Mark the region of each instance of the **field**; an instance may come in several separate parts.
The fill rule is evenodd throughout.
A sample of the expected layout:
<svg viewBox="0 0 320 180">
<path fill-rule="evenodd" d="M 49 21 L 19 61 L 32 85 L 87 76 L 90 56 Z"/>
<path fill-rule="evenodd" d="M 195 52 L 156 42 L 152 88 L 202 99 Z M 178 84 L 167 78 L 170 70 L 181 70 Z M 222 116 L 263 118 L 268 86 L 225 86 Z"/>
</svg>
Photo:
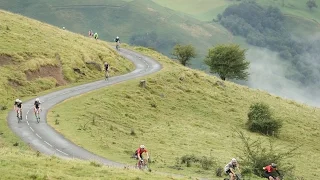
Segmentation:
<svg viewBox="0 0 320 180">
<path fill-rule="evenodd" d="M 228 32 L 218 24 L 203 22 L 186 15 L 161 6 L 149 0 L 136 0 L 132 1 L 110 0 L 94 0 L 89 2 L 84 0 L 63 2 L 61 1 L 55 1 L 43 0 L 41 4 L 34 0 L 23 3 L 17 0 L 13 0 L 9 3 L 5 2 L 0 2 L 0 7 L 14 12 L 18 12 L 26 16 L 40 20 L 59 27 L 65 27 L 71 31 L 86 35 L 90 29 L 99 33 L 99 38 L 108 41 L 112 41 L 116 36 L 120 37 L 122 42 L 129 43 L 132 36 L 146 36 L 151 33 L 155 33 L 157 38 L 151 40 L 147 45 L 155 48 L 166 55 L 170 55 L 173 46 L 177 43 L 192 44 L 196 47 L 200 54 L 195 61 L 193 61 L 195 67 L 201 66 L 204 55 L 209 47 L 215 44 L 223 42 L 229 42 L 230 38 Z"/>
<path fill-rule="evenodd" d="M 319 123 L 320 113 L 319 109 L 312 108 L 273 96 L 265 92 L 254 90 L 228 82 L 219 83 L 219 79 L 209 76 L 202 72 L 180 66 L 162 55 L 150 50 L 141 48 L 134 49 L 157 59 L 164 65 L 164 69 L 155 75 L 151 75 L 146 78 L 148 87 L 144 89 L 138 87 L 139 79 L 120 84 L 80 96 L 66 101 L 52 109 L 49 115 L 49 122 L 56 129 L 77 144 L 88 149 L 93 152 L 116 161 L 134 164 L 136 162 L 129 157 L 140 144 L 145 144 L 150 151 L 153 162 L 152 168 L 158 171 L 171 172 L 196 177 L 213 177 L 214 170 L 203 170 L 196 165 L 189 167 L 182 166 L 184 170 L 178 170 L 174 168 L 178 158 L 192 154 L 214 158 L 217 166 L 224 166 L 231 158 L 243 153 L 241 149 L 242 145 L 234 129 L 240 130 L 253 139 L 261 138 L 264 142 L 270 139 L 257 134 L 246 131 L 245 124 L 249 107 L 252 103 L 261 101 L 270 105 L 276 117 L 282 120 L 284 125 L 279 138 L 270 138 L 277 144 L 284 150 L 302 143 L 298 151 L 302 153 L 292 159 L 291 163 L 297 165 L 296 174 L 308 179 L 315 178 L 319 171 L 315 169 L 309 174 L 309 164 L 315 163 L 320 160 L 317 155 L 320 145 L 317 140 L 319 136 Z M 59 125 L 55 125 L 55 121 L 59 121 Z M 73 106 L 74 102 L 80 106 Z"/>
<path fill-rule="evenodd" d="M 1 158 L 0 163 L 0 179 L 113 179 L 172 179 L 169 175 L 147 173 L 134 170 L 127 170 L 107 167 L 103 167 L 99 164 L 94 162 L 86 162 L 78 160 L 65 160 L 43 155 L 33 151 L 25 144 L 13 134 L 7 125 L 6 117 L 8 112 L 13 106 L 13 101 L 18 97 L 23 99 L 27 99 L 43 93 L 86 82 L 99 79 L 103 76 L 103 72 L 86 65 L 85 62 L 92 61 L 102 64 L 105 60 L 111 64 L 113 75 L 118 75 L 130 71 L 134 68 L 132 63 L 118 56 L 116 52 L 108 48 L 108 44 L 104 42 L 94 40 L 33 20 L 14 14 L 3 11 L 0 11 L 0 82 L 0 154 Z M 72 70 L 73 66 L 79 68 L 86 75 L 80 75 Z M 60 58 L 56 57 L 58 53 Z"/>
<path fill-rule="evenodd" d="M 188 14 L 200 20 L 205 21 L 210 21 L 218 15 L 218 14 L 223 12 L 225 8 L 234 3 L 239 3 L 239 1 L 225 0 L 196 0 L 198 1 L 190 0 L 174 0 L 176 1 L 168 0 L 151 0 L 161 5 L 182 13 Z M 320 21 L 320 10 L 316 8 L 309 10 L 306 4 L 307 0 L 271 0 L 273 1 L 267 0 L 255 0 L 260 4 L 270 6 L 268 5 L 279 7 L 283 13 L 296 16 L 301 17 L 308 19 L 315 19 L 316 21 Z"/>
<path fill-rule="evenodd" d="M 63 160 L 53 156 L 46 156 L 33 152 L 19 150 L 18 148 L 0 147 L 1 163 L 0 171 L 1 175 L 0 179 L 6 180 L 9 179 L 21 180 L 30 179 L 51 179 L 49 180 L 56 179 L 76 180 L 80 179 L 87 180 L 95 179 L 130 180 L 155 180 L 180 179 L 184 178 L 173 177 L 169 175 L 150 173 L 134 170 L 122 169 L 107 167 L 95 162 L 86 162 L 78 160 Z"/>
</svg>

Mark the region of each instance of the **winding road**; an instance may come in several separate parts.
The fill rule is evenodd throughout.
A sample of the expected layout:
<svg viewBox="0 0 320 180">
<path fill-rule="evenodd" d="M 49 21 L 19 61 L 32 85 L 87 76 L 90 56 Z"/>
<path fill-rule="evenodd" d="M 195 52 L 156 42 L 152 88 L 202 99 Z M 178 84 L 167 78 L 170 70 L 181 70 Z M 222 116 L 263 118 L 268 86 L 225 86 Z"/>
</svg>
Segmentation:
<svg viewBox="0 0 320 180">
<path fill-rule="evenodd" d="M 58 91 L 39 97 L 42 104 L 43 111 L 39 114 L 41 118 L 40 123 L 36 122 L 33 111 L 33 105 L 34 99 L 24 102 L 23 107 L 23 120 L 18 124 L 16 114 L 13 110 L 8 115 L 7 120 L 9 126 L 20 138 L 34 149 L 42 153 L 49 155 L 55 155 L 62 158 L 74 158 L 93 161 L 97 161 L 105 165 L 120 167 L 124 167 L 126 165 L 115 162 L 94 154 L 75 144 L 67 139 L 46 123 L 46 119 L 48 110 L 57 104 L 69 98 L 117 83 L 143 76 L 159 71 L 162 67 L 158 62 L 148 57 L 126 49 L 122 49 L 119 52 L 120 55 L 130 60 L 135 64 L 136 68 L 135 70 L 127 74 L 109 78 L 109 81 L 102 80 Z"/>
</svg>

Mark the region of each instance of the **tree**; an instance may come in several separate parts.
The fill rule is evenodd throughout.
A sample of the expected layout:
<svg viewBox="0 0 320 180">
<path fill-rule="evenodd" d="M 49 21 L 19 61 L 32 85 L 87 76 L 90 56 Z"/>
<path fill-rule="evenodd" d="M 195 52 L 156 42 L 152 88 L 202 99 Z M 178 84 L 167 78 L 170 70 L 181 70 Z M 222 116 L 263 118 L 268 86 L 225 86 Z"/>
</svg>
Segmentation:
<svg viewBox="0 0 320 180">
<path fill-rule="evenodd" d="M 250 63 L 249 62 L 245 60 L 245 54 L 246 50 L 244 49 L 240 49 L 240 46 L 235 44 L 230 44 L 232 45 L 219 45 L 210 49 L 209 50 L 207 57 L 206 55 L 205 63 L 210 67 L 210 71 L 213 73 L 217 73 L 220 77 L 222 80 L 226 80 L 226 78 L 232 79 L 245 80 L 247 79 L 249 74 L 246 70 L 248 69 Z"/>
<path fill-rule="evenodd" d="M 184 45 L 176 44 L 178 45 L 174 46 L 172 54 L 173 55 L 178 59 L 181 64 L 185 66 L 189 64 L 190 59 L 196 57 L 196 53 L 195 48 L 191 45 Z"/>
<path fill-rule="evenodd" d="M 308 0 L 306 4 L 307 6 L 310 10 L 314 7 L 317 8 L 318 7 L 315 1 L 316 0 Z"/>
</svg>

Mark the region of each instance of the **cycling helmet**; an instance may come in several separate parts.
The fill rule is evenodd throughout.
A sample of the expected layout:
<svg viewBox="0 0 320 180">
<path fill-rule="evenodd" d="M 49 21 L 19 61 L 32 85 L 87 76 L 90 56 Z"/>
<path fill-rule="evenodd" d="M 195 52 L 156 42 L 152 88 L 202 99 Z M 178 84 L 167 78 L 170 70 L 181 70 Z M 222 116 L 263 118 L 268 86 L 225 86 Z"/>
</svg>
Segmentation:
<svg viewBox="0 0 320 180">
<path fill-rule="evenodd" d="M 140 148 L 143 149 L 146 147 L 144 145 L 140 145 Z"/>
<path fill-rule="evenodd" d="M 19 99 L 16 99 L 15 102 L 19 102 Z"/>
<path fill-rule="evenodd" d="M 234 158 L 232 158 L 231 162 L 234 163 L 236 163 L 238 161 Z"/>
<path fill-rule="evenodd" d="M 35 98 L 37 99 L 35 100 L 39 102 L 39 98 Z"/>
<path fill-rule="evenodd" d="M 277 168 L 277 164 L 273 163 L 270 165 L 274 168 Z"/>
<path fill-rule="evenodd" d="M 19 99 L 18 102 L 21 103 L 23 102 Z"/>
<path fill-rule="evenodd" d="M 116 38 L 117 39 L 119 39 L 118 35 Z"/>
</svg>

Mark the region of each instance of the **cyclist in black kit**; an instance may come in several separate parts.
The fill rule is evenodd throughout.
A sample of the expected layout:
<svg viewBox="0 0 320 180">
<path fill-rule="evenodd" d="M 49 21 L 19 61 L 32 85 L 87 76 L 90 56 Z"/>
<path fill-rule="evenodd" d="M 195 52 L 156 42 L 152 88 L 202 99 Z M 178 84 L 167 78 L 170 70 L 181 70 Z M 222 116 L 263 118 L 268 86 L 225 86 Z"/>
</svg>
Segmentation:
<svg viewBox="0 0 320 180">
<path fill-rule="evenodd" d="M 34 108 L 35 116 L 37 116 L 37 112 L 39 115 L 39 110 L 41 110 L 40 105 L 41 104 L 39 98 L 36 98 L 35 102 L 34 103 Z"/>
</svg>

